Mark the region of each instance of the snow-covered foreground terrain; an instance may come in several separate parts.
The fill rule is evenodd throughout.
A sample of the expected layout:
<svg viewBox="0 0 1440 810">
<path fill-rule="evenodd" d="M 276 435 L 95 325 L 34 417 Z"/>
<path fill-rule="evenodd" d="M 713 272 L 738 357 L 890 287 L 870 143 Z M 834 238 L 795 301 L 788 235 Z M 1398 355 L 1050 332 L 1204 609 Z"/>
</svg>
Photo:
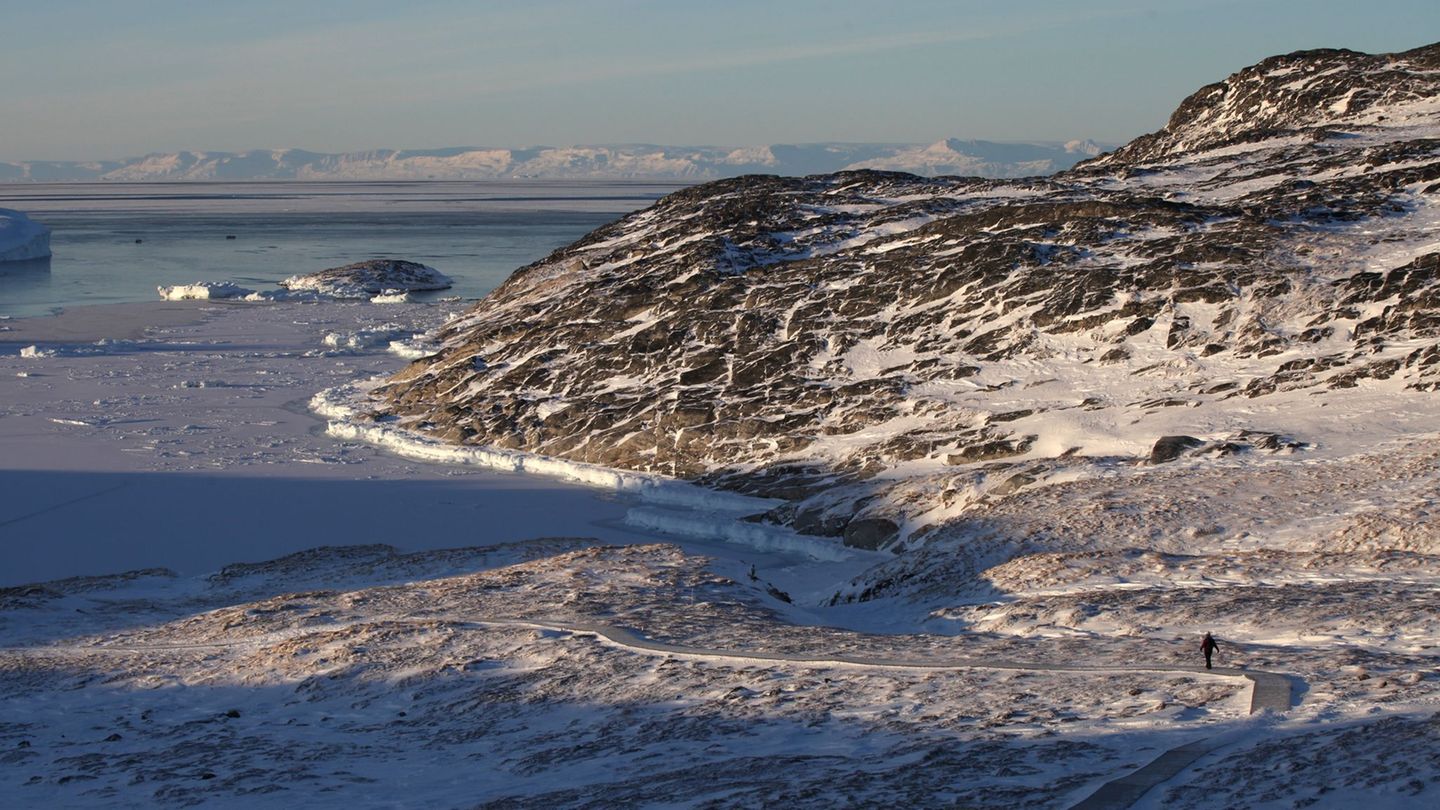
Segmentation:
<svg viewBox="0 0 1440 810">
<path fill-rule="evenodd" d="M 1024 556 L 986 573 L 991 590 L 933 604 L 883 599 L 828 607 L 833 592 L 889 557 L 731 521 L 740 503 L 691 499 L 663 481 L 621 485 L 571 464 L 568 481 L 420 460 L 333 435 L 307 405 L 316 391 L 362 381 L 401 364 L 386 347 L 444 319 L 447 304 L 245 303 L 189 301 L 72 311 L 62 318 L 0 322 L 0 644 L 0 802 L 7 806 L 768 806 L 1071 806 L 1171 749 L 1202 741 L 1209 752 L 1141 799 L 1141 806 L 1288 806 L 1314 797 L 1324 805 L 1427 806 L 1440 776 L 1433 597 L 1440 569 L 1427 555 L 1359 550 L 1301 555 L 1235 550 L 1231 557 L 1134 551 Z M 1284 672 L 1293 686 L 1290 711 L 1249 714 L 1251 685 L 1232 670 L 1198 671 L 1197 634 L 1209 628 L 1221 635 L 1221 666 Z M 1322 508 L 1328 491 L 1425 481 L 1428 456 L 1409 452 L 1375 462 L 1375 482 L 1328 480 L 1302 489 Z M 1054 486 L 1049 510 L 1083 539 L 1088 512 Z M 1197 484 L 1177 473 L 1144 478 L 1155 496 Z"/>
</svg>

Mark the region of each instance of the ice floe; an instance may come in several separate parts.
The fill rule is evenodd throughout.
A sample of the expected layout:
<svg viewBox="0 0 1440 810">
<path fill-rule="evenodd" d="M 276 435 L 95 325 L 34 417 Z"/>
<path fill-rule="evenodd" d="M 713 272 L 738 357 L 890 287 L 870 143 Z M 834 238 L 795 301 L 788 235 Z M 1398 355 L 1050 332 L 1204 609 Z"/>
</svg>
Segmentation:
<svg viewBox="0 0 1440 810">
<path fill-rule="evenodd" d="M 175 301 L 182 300 L 203 300 L 243 298 L 255 294 L 255 291 L 230 282 L 214 281 L 202 281 L 189 284 L 157 287 L 157 291 L 162 299 Z"/>
</svg>

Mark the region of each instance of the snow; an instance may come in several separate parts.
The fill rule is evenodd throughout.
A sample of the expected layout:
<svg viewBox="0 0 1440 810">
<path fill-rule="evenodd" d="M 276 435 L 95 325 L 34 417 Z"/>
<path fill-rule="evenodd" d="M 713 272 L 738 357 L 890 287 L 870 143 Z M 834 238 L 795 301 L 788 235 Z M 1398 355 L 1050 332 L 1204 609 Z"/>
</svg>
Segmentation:
<svg viewBox="0 0 1440 810">
<path fill-rule="evenodd" d="M 923 638 L 879 640 L 828 629 L 812 640 L 774 623 L 761 587 L 718 574 L 671 546 L 587 549 L 567 540 L 401 556 L 381 548 L 331 549 L 192 579 L 141 574 L 128 579 L 64 583 L 28 598 L 29 627 L 44 639 L 23 650 L 0 651 L 11 678 L 3 695 L 8 749 L 23 751 L 0 764 L 0 792 L 28 802 L 81 806 L 175 798 L 250 806 L 350 806 L 392 799 L 442 806 L 503 801 L 537 806 L 701 803 L 718 799 L 753 804 L 798 788 L 829 803 L 876 799 L 900 793 L 1002 803 L 1013 790 L 1057 804 L 1134 761 L 1130 749 L 1176 742 L 1155 723 L 1188 711 L 1212 731 L 1245 726 L 1238 679 L 1181 673 L 1033 672 L 967 661 L 958 668 L 904 666 L 905 653 L 957 658 L 1000 652 L 980 647 L 926 651 Z M 75 615 L 107 600 L 121 600 L 133 613 L 76 635 Z M 1059 699 L 1075 707 L 1060 715 L 1045 706 Z M 605 617 L 620 616 L 638 632 L 618 628 Z"/>
<path fill-rule="evenodd" d="M 407 360 L 413 360 L 432 355 L 438 351 L 438 346 L 426 336 L 421 335 L 393 340 L 387 346 L 390 353 Z"/>
<path fill-rule="evenodd" d="M 750 547 L 760 551 L 799 554 L 814 560 L 834 562 L 856 560 L 866 553 L 838 545 L 833 538 L 809 537 L 782 527 L 740 520 L 738 515 L 697 509 L 671 509 L 649 508 L 641 506 L 628 509 L 625 518 L 626 525 L 647 529 L 668 537 L 682 537 L 719 540 Z M 877 561 L 883 557 L 874 553 L 871 558 Z"/>
<path fill-rule="evenodd" d="M 281 301 L 261 308 L 189 301 L 70 310 L 63 318 L 21 319 L 15 332 L 0 332 L 0 372 L 12 380 L 0 409 L 0 491 L 0 539 L 8 555 L 0 586 L 156 565 L 196 574 L 240 559 L 273 556 L 344 538 L 349 542 L 402 541 L 426 549 L 466 543 L 476 521 L 507 539 L 543 535 L 583 535 L 624 542 L 653 537 L 650 530 L 625 528 L 626 511 L 635 504 L 702 510 L 720 526 L 778 503 L 605 468 L 478 450 L 466 464 L 457 450 L 391 430 L 386 451 L 324 434 L 325 423 L 297 409 L 320 385 L 352 385 L 399 366 L 392 345 L 424 345 L 420 334 L 450 315 L 445 305 Z M 317 399 L 331 419 L 348 413 L 334 391 Z M 702 550 L 724 547 L 723 528 L 695 541 Z M 134 334 L 130 323 L 145 313 L 165 325 Z M 205 526 L 205 543 L 193 542 L 197 526 Z M 427 454 L 449 463 L 416 463 Z"/>
<path fill-rule="evenodd" d="M 887 154 L 850 163 L 845 170 L 866 169 L 907 172 L 924 175 L 951 175 L 997 177 L 1018 177 L 1046 175 L 1069 168 L 1084 158 L 1098 154 L 1105 149 L 1089 140 L 1074 140 L 1064 143 L 1000 143 L 985 141 L 970 141 L 949 138 L 928 145 L 898 148 Z"/>
<path fill-rule="evenodd" d="M 387 290 L 379 294 L 374 296 L 369 299 L 371 303 L 380 304 L 410 303 L 412 299 L 408 291 Z"/>
<path fill-rule="evenodd" d="M 444 806 L 849 806 L 853 805 L 1070 806 L 1178 746 L 1200 746 L 1203 755 L 1141 800 L 1141 806 L 1431 806 L 1440 771 L 1437 749 L 1440 534 L 1433 519 L 1440 471 L 1440 400 L 1397 379 L 1235 398 L 1192 385 L 1249 380 L 1281 363 L 1323 360 L 1341 338 L 1290 347 L 1272 359 L 1171 349 L 1166 338 L 1179 318 L 1214 326 L 1213 305 L 1176 304 L 1132 334 L 1123 311 L 1140 296 L 1116 295 L 1111 322 L 1041 336 L 1015 361 L 911 386 L 891 414 L 827 435 L 786 462 L 852 459 L 891 439 L 933 427 L 935 450 L 823 494 L 865 516 L 896 519 L 905 555 L 863 551 L 759 520 L 783 504 L 670 479 L 498 448 L 449 444 L 420 424 L 366 409 L 364 395 L 408 359 L 435 352 L 433 329 L 454 313 L 381 286 L 343 302 L 313 291 L 253 293 L 215 282 L 181 286 L 150 305 L 4 323 L 0 346 L 0 752 L 0 802 L 7 806 L 348 806 L 394 802 Z M 1402 228 L 1338 224 L 1305 237 L 1324 270 L 1316 286 L 1434 250 L 1440 216 L 1416 186 Z M 1204 204 L 1286 181 L 1277 173 L 1233 179 L 1281 139 L 1195 155 L 1135 180 Z M 836 338 L 814 368 L 821 379 L 877 379 L 934 355 L 913 342 Z M 1158 435 L 1225 441 L 1245 430 L 1276 431 L 1304 448 L 1145 462 Z M 876 252 L 913 247 L 928 212 L 835 238 L 798 229 L 785 249 L 824 250 L 827 239 Z M 997 423 L 1032 442 L 1001 459 L 951 462 L 951 437 Z M 1316 293 L 1305 291 L 1249 301 L 1271 330 L 1299 334 Z M 1251 716 L 1245 672 L 1271 672 L 1293 687 L 1290 705 Z M 1221 671 L 1196 671 L 1195 640 L 1210 628 L 1221 638 Z M 1003 301 L 976 313 L 991 325 L 1024 324 L 1032 310 Z M 1404 357 L 1424 342 L 1402 336 L 1374 349 L 1377 362 Z M 535 394 L 543 417 L 575 407 L 562 391 Z M 1399 298 L 1326 324 L 1346 334 Z M 1125 333 L 1126 356 L 1101 360 L 1095 347 Z M 649 224 L 613 242 L 639 246 L 659 233 Z M 615 391 L 648 385 L 640 373 L 613 376 Z M 915 313 L 893 304 L 876 317 L 890 324 Z M 1135 260 L 1124 254 L 1093 257 L 1098 268 Z M 645 309 L 624 327 L 642 329 L 658 315 Z M 1221 177 L 1209 160 L 1223 156 L 1237 174 Z"/>
<path fill-rule="evenodd" d="M 202 281 L 191 284 L 158 287 L 157 291 L 162 299 L 171 301 L 186 300 L 199 300 L 244 298 L 256 292 L 230 282 L 210 281 Z"/>
<path fill-rule="evenodd" d="M 328 419 L 327 432 L 336 438 L 373 444 L 409 458 L 540 476 L 632 496 L 649 503 L 740 515 L 759 513 L 779 504 L 777 500 L 757 498 L 705 488 L 657 475 L 604 467 L 526 452 L 481 446 L 458 445 L 433 438 L 416 431 L 373 420 L 364 409 L 366 390 L 381 381 L 373 380 L 322 391 L 310 401 L 310 410 Z"/>
<path fill-rule="evenodd" d="M 1428 555 L 1332 550 L 1301 530 L 1286 551 L 1228 543 L 1265 522 L 1275 503 L 1291 503 L 1322 517 L 1362 492 L 1379 512 L 1400 501 L 1424 510 L 1431 459 L 1377 445 L 1368 464 L 1284 466 L 1235 461 L 1200 479 L 1181 467 L 1155 468 L 1131 479 L 1132 501 L 1112 511 L 1083 477 L 1018 506 L 1075 546 L 1015 559 L 986 573 L 1008 598 L 826 606 L 837 584 L 890 557 L 737 519 L 774 504 L 649 476 L 437 442 L 355 412 L 352 397 L 402 361 L 389 351 L 447 318 L 443 305 L 314 301 L 252 306 L 165 301 L 16 324 L 15 341 L 0 344 L 0 378 L 11 379 L 0 407 L 0 586 L 48 580 L 42 587 L 0 591 L 0 800 L 8 806 L 117 806 L 189 801 L 221 805 L 343 807 L 391 800 L 433 804 L 769 804 L 800 791 L 824 806 L 895 801 L 1068 806 L 1168 749 L 1204 737 L 1218 747 L 1146 801 L 1231 807 L 1292 781 L 1298 763 L 1352 748 L 1351 761 L 1305 778 L 1348 798 L 1367 783 L 1374 807 L 1417 806 L 1405 785 L 1440 771 L 1418 759 L 1437 686 L 1425 656 L 1440 628 L 1427 606 L 1440 572 Z M 1347 408 L 1370 415 L 1388 401 L 1393 414 L 1380 424 L 1310 408 L 1330 437 L 1315 458 L 1347 459 L 1388 433 L 1400 439 L 1436 417 L 1425 396 L 1354 390 Z M 1308 686 L 1286 716 L 1246 717 L 1247 683 L 1230 675 L 1165 670 L 1194 664 L 1190 627 L 1222 625 L 1223 664 L 1295 672 Z M 1115 549 L 1093 539 L 1124 534 L 1124 521 L 1200 527 L 1184 556 Z M 1346 617 L 1323 599 L 1336 582 L 1388 613 Z M 866 345 L 848 357 L 865 374 L 889 361 L 886 346 Z M 324 386 L 311 405 L 334 424 L 323 425 L 296 405 Z M 1127 374 L 1094 382 L 1117 397 Z M 1287 605 L 1290 617 L 1256 608 L 1262 598 Z M 135 334 L 131 323 L 148 311 L 159 325 Z"/>
<path fill-rule="evenodd" d="M 50 228 L 30 219 L 26 214 L 12 209 L 0 208 L 0 262 L 24 261 L 47 258 L 51 255 L 50 244 Z"/>
<path fill-rule="evenodd" d="M 390 181 L 546 179 L 632 180 L 637 178 L 708 179 L 765 171 L 790 175 L 842 170 L 847 166 L 870 163 L 884 167 L 927 168 L 914 157 L 928 148 L 909 144 L 836 143 L 826 144 L 723 146 L 595 145 L 526 148 L 460 147 L 433 149 L 382 149 L 334 154 L 317 153 L 294 149 L 267 149 L 242 152 L 188 151 L 153 154 L 120 160 L 74 162 L 64 161 L 0 163 L 12 178 L 29 181 L 44 176 L 47 180 L 123 182 L 194 182 L 219 180 Z M 1009 176 L 1020 174 L 1017 164 L 1056 160 L 1046 171 L 1069 166 L 1095 146 L 1087 140 L 1062 143 L 1001 143 L 951 140 L 961 151 L 950 151 L 933 169 L 944 172 L 963 167 Z"/>
<path fill-rule="evenodd" d="M 398 268 L 393 273 L 385 267 L 365 267 L 369 262 L 303 276 L 294 276 L 281 281 L 282 289 L 256 291 L 228 281 L 199 281 L 191 284 L 156 287 L 161 299 L 169 301 L 230 299 L 248 302 L 306 301 L 311 302 L 327 299 L 366 300 L 373 304 L 408 304 L 415 300 L 410 292 L 446 289 L 452 285 L 452 280 L 427 266 L 413 264 L 412 269 Z"/>
<path fill-rule="evenodd" d="M 330 332 L 323 337 L 323 344 L 328 347 L 338 349 L 361 350 L 380 348 L 388 348 L 399 342 L 414 338 L 414 328 L 400 323 L 388 322 L 374 327 L 348 331 Z"/>
<path fill-rule="evenodd" d="M 367 304 L 281 303 L 264 307 L 218 306 L 199 313 L 199 322 L 152 329 L 139 342 L 115 342 L 94 331 L 81 343 L 57 343 L 27 319 L 23 345 L 0 343 L 0 368 L 30 374 L 7 384 L 0 422 L 0 478 L 4 479 L 0 535 L 7 554 L 0 585 L 158 565 L 198 573 L 241 559 L 286 553 L 345 536 L 362 541 L 388 536 L 445 545 L 464 541 L 466 524 L 483 510 L 498 531 L 593 535 L 590 522 L 599 515 L 621 520 L 624 510 L 569 487 L 427 468 L 309 433 L 324 426 L 290 406 L 310 396 L 316 386 L 393 369 L 398 363 L 380 337 L 414 333 L 444 317 L 443 308 L 424 305 L 376 308 Z M 325 335 L 352 336 L 335 340 L 344 348 L 324 347 Z M 557 499 L 550 509 L 535 509 L 550 494 Z M 205 527 L 205 542 L 195 542 L 196 527 Z M 408 515 L 407 501 L 425 515 Z M 533 521 L 537 512 L 553 519 Z"/>
</svg>

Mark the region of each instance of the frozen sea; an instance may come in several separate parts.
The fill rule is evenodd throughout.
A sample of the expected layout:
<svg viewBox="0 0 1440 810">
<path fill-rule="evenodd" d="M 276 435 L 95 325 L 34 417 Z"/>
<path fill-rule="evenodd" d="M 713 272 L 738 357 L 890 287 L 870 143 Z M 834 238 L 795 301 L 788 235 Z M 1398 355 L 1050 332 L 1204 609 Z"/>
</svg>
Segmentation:
<svg viewBox="0 0 1440 810">
<path fill-rule="evenodd" d="M 272 287 L 280 278 L 377 257 L 403 258 L 430 264 L 456 280 L 456 288 L 443 294 L 477 298 L 497 286 L 510 272 L 628 212 L 644 207 L 681 186 L 636 182 L 516 181 L 330 183 L 326 182 L 22 184 L 0 185 L 0 206 L 19 209 L 52 228 L 53 259 L 0 266 L 0 315 L 23 317 L 52 314 L 68 307 L 155 300 L 157 287 L 206 280 L 228 280 L 252 287 Z"/>
<path fill-rule="evenodd" d="M 522 266 L 681 186 L 642 183 L 502 182 L 66 184 L 0 186 L 0 206 L 22 209 L 52 228 L 53 260 L 10 267 L 0 278 L 0 468 L 0 587 L 72 576 L 104 575 L 143 567 L 165 567 L 189 574 L 328 544 L 392 543 L 411 551 L 543 536 L 587 536 L 628 543 L 649 541 L 676 517 L 664 509 L 646 511 L 643 527 L 623 525 L 634 505 L 583 482 L 470 468 L 441 460 L 421 461 L 325 434 L 325 422 L 306 405 L 320 389 L 395 371 L 406 361 L 386 351 L 387 340 L 350 340 L 357 335 L 421 332 L 470 306 L 447 297 L 479 298 Z M 455 288 L 399 305 L 348 302 L 257 304 L 220 301 L 161 301 L 155 287 L 221 279 L 264 289 L 285 277 L 378 256 L 391 256 L 429 263 L 457 280 Z M 476 512 L 485 514 L 485 538 L 473 534 Z M 752 547 L 744 550 L 747 565 L 767 558 Z M 700 547 L 729 552 L 718 539 Z"/>
</svg>

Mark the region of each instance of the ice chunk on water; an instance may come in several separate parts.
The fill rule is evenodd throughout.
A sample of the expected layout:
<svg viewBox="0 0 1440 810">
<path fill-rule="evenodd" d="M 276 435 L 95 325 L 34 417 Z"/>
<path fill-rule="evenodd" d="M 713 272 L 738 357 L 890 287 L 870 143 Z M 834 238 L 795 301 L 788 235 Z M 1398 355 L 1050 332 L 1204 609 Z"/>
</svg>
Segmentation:
<svg viewBox="0 0 1440 810">
<path fill-rule="evenodd" d="M 254 294 L 254 291 L 229 282 L 201 281 L 194 284 L 156 287 L 161 298 L 167 300 L 202 300 L 240 298 Z"/>
</svg>

